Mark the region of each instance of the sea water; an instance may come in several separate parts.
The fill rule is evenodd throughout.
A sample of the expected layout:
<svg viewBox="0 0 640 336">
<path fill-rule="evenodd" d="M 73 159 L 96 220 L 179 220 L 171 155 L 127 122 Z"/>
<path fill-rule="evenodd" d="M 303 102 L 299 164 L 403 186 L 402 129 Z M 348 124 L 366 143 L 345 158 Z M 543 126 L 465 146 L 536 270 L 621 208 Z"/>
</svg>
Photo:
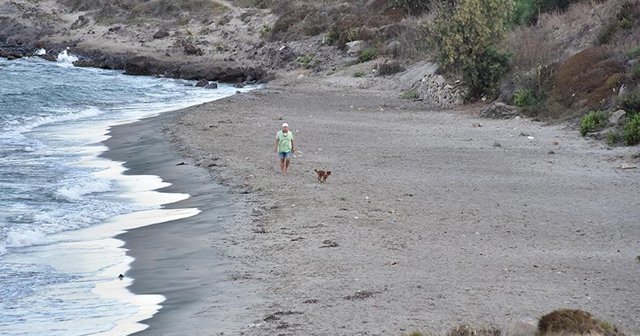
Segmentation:
<svg viewBox="0 0 640 336">
<path fill-rule="evenodd" d="M 126 289 L 135 279 L 119 279 L 117 275 L 126 273 L 132 260 L 122 247 L 123 242 L 112 237 L 128 229 L 195 215 L 199 209 L 163 209 L 161 205 L 185 199 L 190 195 L 160 193 L 153 190 L 169 185 L 156 176 L 125 176 L 122 164 L 98 156 L 107 149 L 101 142 L 107 139 L 109 126 L 132 122 L 143 118 L 232 95 L 237 89 L 222 84 L 217 90 L 198 89 L 181 80 L 127 76 L 117 71 L 73 67 L 70 62 L 75 58 L 64 51 L 54 63 L 34 58 L 9 61 L 0 58 L 0 335 L 126 335 L 146 328 L 139 321 L 149 318 L 160 308 L 164 298 L 159 295 L 134 295 Z"/>
</svg>

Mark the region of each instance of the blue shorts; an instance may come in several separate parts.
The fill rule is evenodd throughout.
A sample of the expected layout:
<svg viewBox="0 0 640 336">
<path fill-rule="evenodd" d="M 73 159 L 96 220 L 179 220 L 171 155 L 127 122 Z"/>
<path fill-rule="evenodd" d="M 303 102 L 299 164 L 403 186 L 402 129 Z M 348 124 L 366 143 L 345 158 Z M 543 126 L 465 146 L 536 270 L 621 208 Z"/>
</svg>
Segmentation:
<svg viewBox="0 0 640 336">
<path fill-rule="evenodd" d="M 286 159 L 290 159 L 292 155 L 292 152 L 290 151 L 286 152 L 279 152 L 278 154 L 280 159 L 282 160 Z"/>
</svg>

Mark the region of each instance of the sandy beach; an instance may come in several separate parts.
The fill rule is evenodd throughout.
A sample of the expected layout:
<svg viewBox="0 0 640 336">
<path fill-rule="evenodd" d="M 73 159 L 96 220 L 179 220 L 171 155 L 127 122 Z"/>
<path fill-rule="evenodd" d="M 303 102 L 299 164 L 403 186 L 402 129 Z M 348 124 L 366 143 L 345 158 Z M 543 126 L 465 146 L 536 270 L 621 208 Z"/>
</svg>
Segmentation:
<svg viewBox="0 0 640 336">
<path fill-rule="evenodd" d="M 158 293 L 167 296 L 166 307 L 150 321 L 146 335 L 399 335 L 417 330 L 439 333 L 464 322 L 477 326 L 495 325 L 516 335 L 542 315 L 559 308 L 582 309 L 619 326 L 631 334 L 640 334 L 640 270 L 637 258 L 640 248 L 639 168 L 638 148 L 606 148 L 603 144 L 586 140 L 563 125 L 547 125 L 522 118 L 507 120 L 480 119 L 471 112 L 435 110 L 425 103 L 398 99 L 394 93 L 330 85 L 316 77 L 274 82 L 267 87 L 114 130 L 113 159 L 133 159 L 132 171 L 156 174 L 175 184 L 169 188 L 194 195 L 184 203 L 202 208 L 203 213 L 192 218 L 131 231 L 123 237 L 134 258 L 135 293 Z M 297 150 L 289 176 L 280 176 L 272 142 L 281 122 L 288 121 L 296 135 Z M 323 185 L 316 180 L 314 169 L 332 170 L 332 176 Z"/>
</svg>

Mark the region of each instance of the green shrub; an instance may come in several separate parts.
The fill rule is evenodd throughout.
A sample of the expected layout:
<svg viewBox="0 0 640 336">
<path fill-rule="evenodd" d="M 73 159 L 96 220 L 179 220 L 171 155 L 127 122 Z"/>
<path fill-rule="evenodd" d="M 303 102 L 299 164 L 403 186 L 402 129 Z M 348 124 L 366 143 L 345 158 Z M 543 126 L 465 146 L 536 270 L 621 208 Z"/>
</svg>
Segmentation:
<svg viewBox="0 0 640 336">
<path fill-rule="evenodd" d="M 392 0 L 388 1 L 389 5 L 393 7 L 397 7 L 402 8 L 410 15 L 419 15 L 430 10 L 432 5 L 432 0 Z"/>
<path fill-rule="evenodd" d="M 356 71 L 353 75 L 353 77 L 358 78 L 363 77 L 367 74 L 365 72 L 361 71 Z"/>
<path fill-rule="evenodd" d="M 626 54 L 630 59 L 634 59 L 640 57 L 640 45 L 629 50 Z"/>
<path fill-rule="evenodd" d="M 592 111 L 582 118 L 580 128 L 580 134 L 584 137 L 587 133 L 595 131 L 605 126 L 607 122 L 607 113 L 602 111 Z"/>
<path fill-rule="evenodd" d="M 438 9 L 438 13 L 429 28 L 431 41 L 438 51 L 438 60 L 445 70 L 461 73 L 469 89 L 469 98 L 476 98 L 485 94 L 492 96 L 496 94 L 498 81 L 507 70 L 509 55 L 494 48 L 505 36 L 508 21 L 512 13 L 512 2 L 508 0 L 461 0 L 457 6 L 449 7 L 443 6 Z"/>
<path fill-rule="evenodd" d="M 512 24 L 517 25 L 530 25 L 536 23 L 537 19 L 538 11 L 538 7 L 534 0 L 515 0 L 514 5 L 512 20 Z"/>
<path fill-rule="evenodd" d="M 607 144 L 611 146 L 616 144 L 620 141 L 620 137 L 618 133 L 613 132 L 609 132 L 608 134 L 607 132 L 605 139 Z"/>
<path fill-rule="evenodd" d="M 306 68 L 309 68 L 314 59 L 315 55 L 311 54 L 307 55 L 298 56 L 296 59 L 296 62 Z"/>
<path fill-rule="evenodd" d="M 271 26 L 267 24 L 263 24 L 261 28 L 260 34 L 262 39 L 268 40 L 271 38 L 272 28 Z"/>
<path fill-rule="evenodd" d="M 541 11 L 543 12 L 558 11 L 556 10 L 564 11 L 573 3 L 579 2 L 581 0 L 536 0 L 536 3 Z"/>
<path fill-rule="evenodd" d="M 410 90 L 401 94 L 400 97 L 402 99 L 412 100 L 420 98 L 416 90 Z"/>
<path fill-rule="evenodd" d="M 635 90 L 637 91 L 626 94 L 622 96 L 618 100 L 618 106 L 622 109 L 629 113 L 640 113 L 640 90 Z"/>
<path fill-rule="evenodd" d="M 358 28 L 352 28 L 348 31 L 347 36 L 347 41 L 350 42 L 360 40 L 360 29 Z"/>
<path fill-rule="evenodd" d="M 466 66 L 462 68 L 465 81 L 470 86 L 469 94 L 471 98 L 478 97 L 485 95 L 492 97 L 496 97 L 498 90 L 498 84 L 503 75 L 507 73 L 509 64 L 510 54 L 500 51 L 494 47 L 490 47 L 476 58 L 474 66 Z"/>
<path fill-rule="evenodd" d="M 521 89 L 516 90 L 513 96 L 513 103 L 517 106 L 522 108 L 531 106 L 536 104 L 536 98 L 531 90 L 525 88 L 521 88 Z"/>
<path fill-rule="evenodd" d="M 339 32 L 336 26 L 334 25 L 325 33 L 324 38 L 324 43 L 328 45 L 332 45 L 339 40 Z"/>
<path fill-rule="evenodd" d="M 637 145 L 640 141 L 640 113 L 637 113 L 625 124 L 623 134 L 623 140 L 626 145 L 631 146 Z"/>
<path fill-rule="evenodd" d="M 377 56 L 377 50 L 374 48 L 367 48 L 363 50 L 358 54 L 358 60 L 361 64 L 362 63 L 375 59 Z"/>
</svg>

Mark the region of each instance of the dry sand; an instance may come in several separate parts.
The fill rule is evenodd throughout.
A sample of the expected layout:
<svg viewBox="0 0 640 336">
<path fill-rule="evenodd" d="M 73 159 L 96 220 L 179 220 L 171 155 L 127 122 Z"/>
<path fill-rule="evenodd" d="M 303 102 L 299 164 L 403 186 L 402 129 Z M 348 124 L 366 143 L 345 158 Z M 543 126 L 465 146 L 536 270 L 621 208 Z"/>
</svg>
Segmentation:
<svg viewBox="0 0 640 336">
<path fill-rule="evenodd" d="M 523 119 L 503 120 L 478 119 L 471 112 L 431 110 L 425 103 L 405 101 L 387 92 L 326 86 L 322 79 L 305 77 L 185 110 L 171 123 L 165 120 L 164 132 L 188 164 L 171 169 L 189 175 L 194 166 L 208 169 L 216 181 L 228 186 L 229 197 L 242 202 L 248 220 L 235 220 L 210 239 L 229 263 L 226 280 L 215 284 L 242 294 L 237 304 L 247 309 L 225 328 L 216 328 L 216 317 L 180 314 L 181 304 L 151 320 L 150 335 L 182 335 L 156 325 L 173 325 L 193 335 L 210 335 L 223 330 L 225 335 L 399 335 L 416 330 L 440 332 L 459 324 L 513 326 L 515 321 L 530 321 L 557 308 L 584 309 L 635 334 L 640 334 L 640 261 L 640 169 L 620 169 L 640 165 L 637 147 L 606 149 L 602 143 L 589 141 L 561 125 L 549 126 Z M 275 133 L 284 120 L 295 130 L 297 149 L 289 176 L 280 176 L 273 150 Z M 199 306 L 218 312 L 226 310 L 224 304 L 215 304 L 216 290 L 195 292 Z M 180 240 L 201 239 L 201 233 L 187 228 L 174 232 Z M 216 270 L 209 263 L 191 262 L 188 271 L 196 269 L 204 276 Z M 329 169 L 333 173 L 324 185 L 318 182 L 312 169 Z M 199 249 L 166 237 L 173 249 Z M 175 263 L 166 268 L 168 272 L 185 273 Z M 212 330 L 191 327 L 192 323 L 212 326 Z M 202 195 L 207 185 L 198 185 L 196 195 Z M 136 253 L 148 254 L 143 247 Z"/>
</svg>

